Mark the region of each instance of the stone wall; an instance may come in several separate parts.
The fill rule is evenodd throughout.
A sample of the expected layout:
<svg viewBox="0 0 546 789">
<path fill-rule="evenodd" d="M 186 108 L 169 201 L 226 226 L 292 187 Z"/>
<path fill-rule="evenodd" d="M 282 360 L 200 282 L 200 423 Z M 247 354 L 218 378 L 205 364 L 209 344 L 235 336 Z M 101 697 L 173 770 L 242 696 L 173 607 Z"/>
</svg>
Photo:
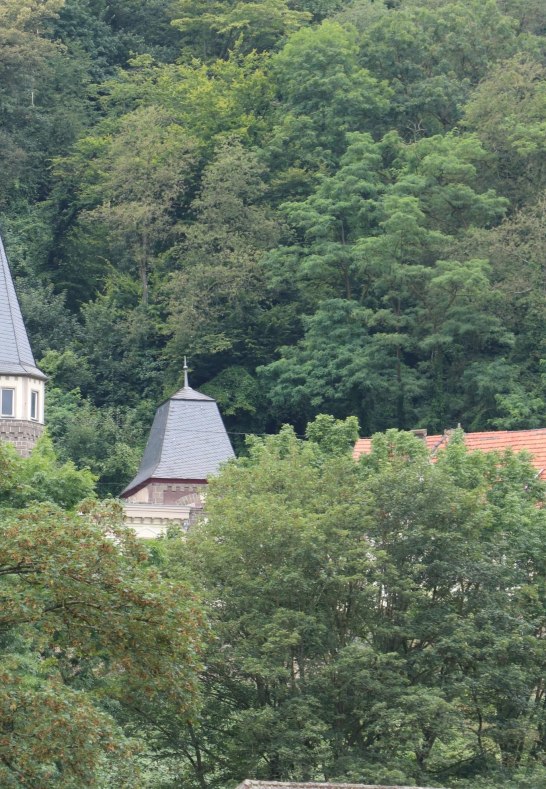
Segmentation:
<svg viewBox="0 0 546 789">
<path fill-rule="evenodd" d="M 165 482 L 151 481 L 146 485 L 135 493 L 128 495 L 125 499 L 130 502 L 172 506 L 176 505 L 181 506 L 201 506 L 206 488 L 206 484 L 177 482 Z"/>
<path fill-rule="evenodd" d="M 44 429 L 44 425 L 37 422 L 33 422 L 25 420 L 2 418 L 0 421 L 0 440 L 9 442 L 13 444 L 18 452 L 23 457 L 29 457 L 37 441 Z"/>
</svg>

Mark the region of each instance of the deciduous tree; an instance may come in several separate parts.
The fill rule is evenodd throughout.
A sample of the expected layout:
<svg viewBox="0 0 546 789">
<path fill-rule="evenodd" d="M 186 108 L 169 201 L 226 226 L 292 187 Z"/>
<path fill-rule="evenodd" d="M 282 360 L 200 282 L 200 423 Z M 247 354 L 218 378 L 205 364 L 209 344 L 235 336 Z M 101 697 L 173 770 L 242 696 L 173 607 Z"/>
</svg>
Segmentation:
<svg viewBox="0 0 546 789">
<path fill-rule="evenodd" d="M 78 514 L 70 514 L 54 505 L 29 505 L 25 511 L 6 508 L 2 508 L 0 563 L 2 610 L 0 621 L 2 691 L 0 697 L 2 720 L 0 727 L 0 782 L 7 787 L 103 786 L 106 773 L 117 772 L 117 786 L 142 786 L 134 757 L 137 750 L 111 716 L 111 709 L 149 703 L 168 704 L 182 716 L 189 715 L 195 701 L 201 616 L 189 588 L 162 579 L 150 565 L 148 552 L 120 522 L 119 505 L 80 504 Z"/>
<path fill-rule="evenodd" d="M 203 677 L 204 705 L 200 719 L 182 733 L 172 719 L 155 742 L 172 755 L 175 747 L 186 768 L 180 774 L 189 786 L 218 787 L 243 774 L 270 780 L 371 780 L 379 782 L 504 786 L 527 770 L 528 781 L 540 780 L 540 759 L 534 745 L 542 732 L 544 550 L 539 536 L 544 527 L 543 486 L 526 459 L 511 454 L 468 454 L 458 434 L 432 461 L 421 439 L 394 431 L 374 437 L 372 452 L 358 464 L 352 460 L 346 443 L 356 425 L 322 416 L 308 428 L 309 441 L 301 442 L 287 426 L 278 435 L 251 441 L 248 457 L 228 466 L 212 484 L 207 500 L 207 520 L 184 540 L 166 541 L 170 572 L 190 577 L 202 585 L 214 632 Z"/>
</svg>

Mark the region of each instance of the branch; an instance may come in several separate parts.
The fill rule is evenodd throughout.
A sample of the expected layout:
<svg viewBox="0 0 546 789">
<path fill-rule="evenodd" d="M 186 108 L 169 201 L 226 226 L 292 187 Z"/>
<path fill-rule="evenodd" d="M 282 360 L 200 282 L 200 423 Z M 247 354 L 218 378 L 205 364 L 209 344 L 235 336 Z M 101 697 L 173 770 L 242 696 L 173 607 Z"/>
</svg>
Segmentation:
<svg viewBox="0 0 546 789">
<path fill-rule="evenodd" d="M 34 563 L 25 563 L 21 562 L 20 564 L 5 567 L 0 569 L 0 575 L 21 574 L 28 574 L 39 571 Z"/>
<path fill-rule="evenodd" d="M 5 764 L 10 771 L 16 775 L 17 779 L 23 787 L 28 787 L 28 789 L 41 789 L 38 785 L 25 779 L 20 771 L 15 768 L 8 759 L 4 756 L 0 756 L 0 761 Z"/>
</svg>

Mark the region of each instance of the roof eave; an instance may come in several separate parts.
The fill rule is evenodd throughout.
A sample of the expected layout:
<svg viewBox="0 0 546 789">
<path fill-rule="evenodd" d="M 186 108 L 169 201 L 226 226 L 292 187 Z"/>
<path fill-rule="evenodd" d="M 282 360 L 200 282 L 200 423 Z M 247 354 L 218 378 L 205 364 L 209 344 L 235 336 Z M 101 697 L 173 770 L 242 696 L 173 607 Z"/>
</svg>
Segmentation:
<svg viewBox="0 0 546 789">
<path fill-rule="evenodd" d="M 120 495 L 120 498 L 127 498 L 128 496 L 138 492 L 149 484 L 153 483 L 168 484 L 195 484 L 204 485 L 208 484 L 208 479 L 195 479 L 172 477 L 150 477 L 134 486 L 132 482 L 124 489 Z"/>
</svg>

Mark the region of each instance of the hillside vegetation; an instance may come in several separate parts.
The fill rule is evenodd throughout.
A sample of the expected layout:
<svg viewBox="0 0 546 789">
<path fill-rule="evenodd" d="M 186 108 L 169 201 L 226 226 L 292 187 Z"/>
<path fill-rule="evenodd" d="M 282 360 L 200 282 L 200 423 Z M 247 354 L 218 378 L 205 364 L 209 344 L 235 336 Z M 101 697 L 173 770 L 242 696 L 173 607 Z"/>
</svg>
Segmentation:
<svg viewBox="0 0 546 789">
<path fill-rule="evenodd" d="M 48 408 L 49 428 L 61 456 L 98 473 L 102 492 L 117 493 L 133 472 L 157 403 L 179 384 L 184 353 L 191 357 L 192 383 L 217 398 L 236 443 L 244 432 L 274 432 L 283 421 L 300 431 L 319 411 L 359 417 L 363 432 L 421 426 L 437 432 L 460 422 L 465 429 L 528 428 L 546 424 L 545 352 L 546 11 L 541 0 L 151 0 L 2 0 L 0 7 L 0 221 L 38 360 L 51 377 Z"/>
<path fill-rule="evenodd" d="M 48 376 L 47 431 L 29 460 L 0 445 L 0 785 L 9 789 L 232 789 L 245 778 L 374 782 L 472 789 L 542 789 L 546 784 L 546 563 L 544 486 L 525 456 L 467 453 L 460 430 L 432 463 L 422 440 L 393 428 L 546 428 L 546 5 L 536 0 L 0 0 L 0 223 L 37 360 Z M 136 469 L 154 410 L 180 383 L 184 354 L 190 356 L 193 384 L 217 399 L 240 457 L 226 466 L 208 488 L 206 518 L 186 535 L 173 528 L 162 540 L 139 544 L 113 500 Z M 387 429 L 358 464 L 350 456 L 355 438 Z"/>
</svg>

